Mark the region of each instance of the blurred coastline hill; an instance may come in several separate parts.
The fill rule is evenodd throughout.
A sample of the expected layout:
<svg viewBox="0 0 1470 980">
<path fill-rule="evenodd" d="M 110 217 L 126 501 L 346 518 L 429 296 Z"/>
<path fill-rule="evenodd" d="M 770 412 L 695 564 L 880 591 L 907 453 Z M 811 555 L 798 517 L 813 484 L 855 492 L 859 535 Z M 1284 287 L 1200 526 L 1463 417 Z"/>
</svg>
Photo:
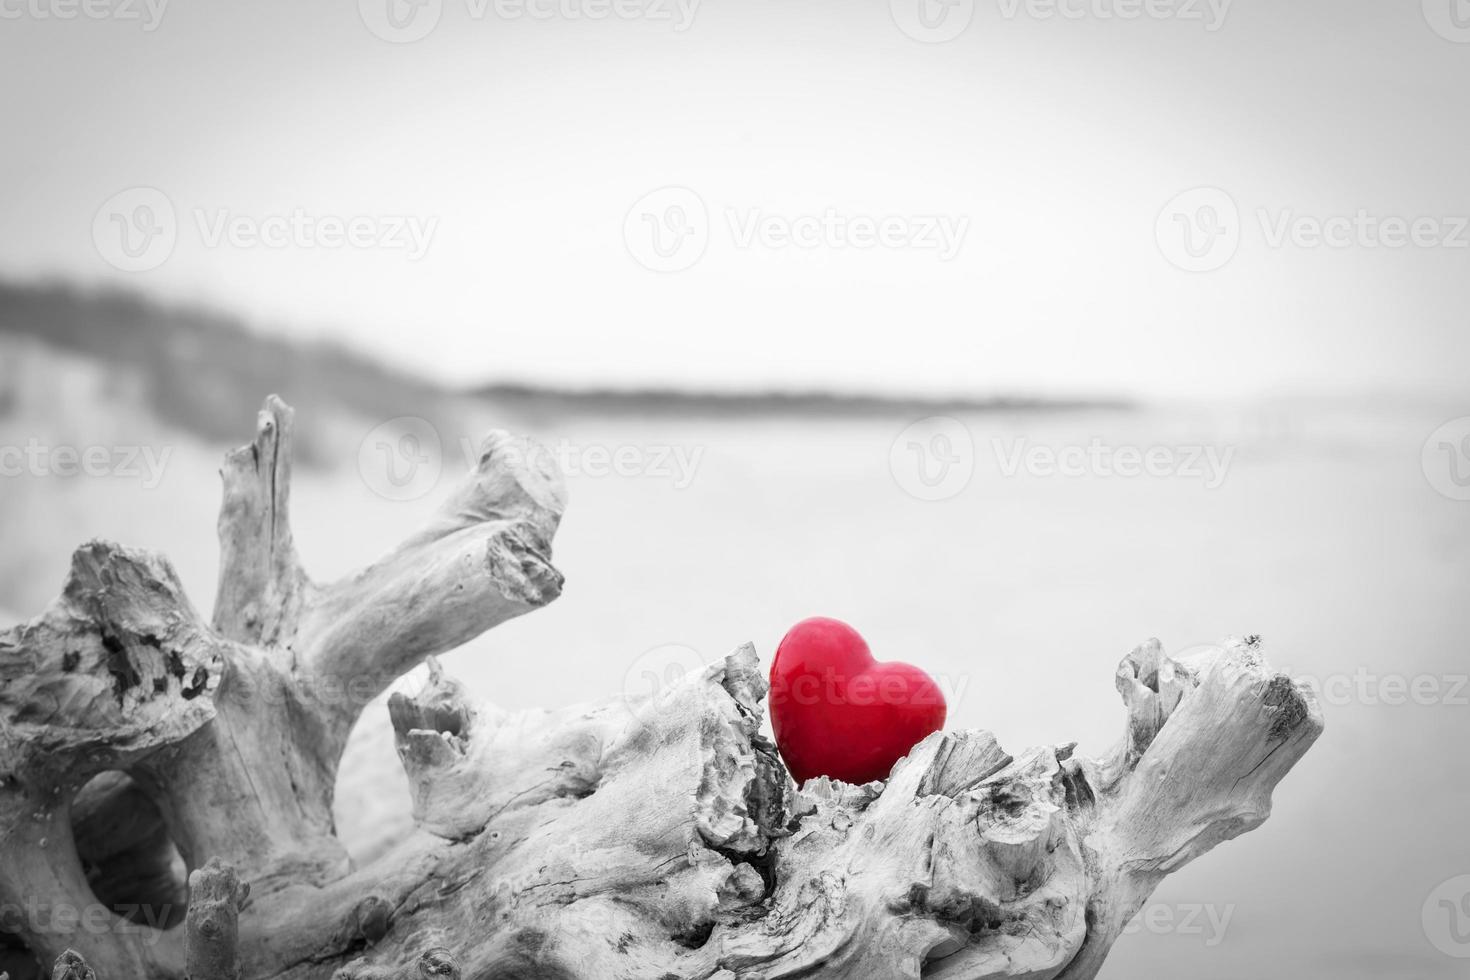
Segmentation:
<svg viewBox="0 0 1470 980">
<path fill-rule="evenodd" d="M 109 379 L 103 400 L 134 400 L 159 422 L 209 443 L 237 444 L 247 435 L 249 415 L 269 393 L 278 393 L 304 413 L 296 451 L 305 462 L 323 462 L 329 451 L 321 442 L 322 421 L 332 417 L 387 418 L 440 411 L 448 393 L 429 382 L 392 369 L 345 348 L 327 343 L 301 344 L 252 330 L 237 319 L 211 311 L 160 304 L 135 293 L 120 291 L 87 292 L 67 285 L 20 285 L 0 282 L 0 361 L 18 365 L 0 376 L 0 414 L 5 414 L 20 383 L 10 374 L 41 355 L 32 348 L 29 359 L 21 354 L 16 341 L 42 346 L 47 354 L 97 363 Z"/>
<path fill-rule="evenodd" d="M 37 344 L 50 353 L 98 364 L 116 396 L 126 393 L 159 422 L 210 443 L 237 444 L 243 437 L 243 422 L 268 393 L 277 393 L 298 409 L 298 453 L 306 464 L 339 457 L 341 447 L 323 444 L 331 420 L 386 420 L 410 414 L 453 426 L 468 413 L 493 417 L 505 426 L 537 428 L 570 416 L 634 416 L 716 418 L 778 415 L 862 415 L 912 419 L 915 415 L 1001 410 L 1052 410 L 1125 407 L 1115 400 L 996 397 L 917 398 L 816 392 L 717 392 L 643 388 L 564 389 L 521 383 L 495 383 L 464 392 L 381 362 L 338 343 L 297 341 L 252 328 L 235 317 L 202 308 L 164 304 L 129 290 L 85 290 L 68 284 L 0 282 L 0 416 L 14 406 L 17 374 L 35 361 Z"/>
</svg>

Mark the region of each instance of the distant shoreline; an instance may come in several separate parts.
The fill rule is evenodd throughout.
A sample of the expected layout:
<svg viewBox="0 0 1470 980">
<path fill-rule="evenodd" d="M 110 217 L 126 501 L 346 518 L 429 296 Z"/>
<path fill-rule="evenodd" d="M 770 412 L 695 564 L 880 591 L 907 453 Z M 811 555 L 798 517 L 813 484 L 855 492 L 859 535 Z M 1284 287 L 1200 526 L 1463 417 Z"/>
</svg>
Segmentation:
<svg viewBox="0 0 1470 980">
<path fill-rule="evenodd" d="M 277 391 L 299 407 L 331 402 L 371 418 L 431 412 L 435 403 L 469 400 L 532 413 L 711 418 L 916 416 L 990 412 L 1057 412 L 1136 409 L 1139 403 L 1123 398 L 1008 395 L 934 396 L 807 390 L 726 391 L 664 387 L 580 388 L 525 382 L 496 382 L 457 388 L 391 365 L 368 354 L 331 341 L 300 342 L 254 328 L 235 315 L 199 306 L 158 301 L 137 290 L 113 287 L 91 288 L 59 281 L 22 283 L 0 279 L 0 334 L 18 334 L 120 366 L 131 365 L 152 378 L 151 393 L 162 416 L 211 437 L 232 437 L 241 405 L 255 406 L 266 393 Z"/>
<path fill-rule="evenodd" d="M 1138 408 L 1137 403 L 1123 399 L 1083 398 L 1070 399 L 1014 396 L 930 398 L 898 395 L 862 395 L 814 390 L 790 391 L 721 392 L 697 389 L 649 388 L 612 389 L 606 388 L 575 389 L 541 385 L 500 383 L 478 387 L 462 393 L 466 397 L 529 411 L 555 411 L 613 416 L 692 416 L 699 417 L 804 416 L 907 416 L 1000 412 L 1065 412 L 1103 410 L 1126 411 Z"/>
</svg>

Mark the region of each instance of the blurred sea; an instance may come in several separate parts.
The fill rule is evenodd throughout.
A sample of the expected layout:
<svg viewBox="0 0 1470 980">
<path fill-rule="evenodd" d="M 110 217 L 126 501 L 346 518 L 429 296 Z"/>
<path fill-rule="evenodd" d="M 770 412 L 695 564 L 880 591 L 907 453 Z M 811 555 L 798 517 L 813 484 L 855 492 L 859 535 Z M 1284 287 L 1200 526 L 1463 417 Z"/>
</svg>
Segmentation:
<svg viewBox="0 0 1470 980">
<path fill-rule="evenodd" d="M 912 660 L 937 676 L 951 699 L 950 727 L 992 729 L 1007 749 L 1070 741 L 1100 753 L 1121 735 L 1123 713 L 1111 679 L 1118 659 L 1151 635 L 1176 652 L 1233 634 L 1260 633 L 1273 664 L 1316 679 L 1360 677 L 1328 699 L 1326 735 L 1277 791 L 1275 813 L 1263 827 L 1169 878 L 1155 896 L 1156 915 L 1120 943 L 1102 976 L 1279 980 L 1464 977 L 1463 970 L 1425 937 L 1426 899 L 1443 880 L 1469 873 L 1470 693 L 1451 680 L 1470 672 L 1470 505 L 1437 493 L 1420 464 L 1428 434 L 1470 408 L 1397 399 L 1276 399 L 1244 404 L 952 411 L 973 442 L 971 479 L 947 500 L 917 500 L 892 448 L 917 410 L 681 412 L 677 403 L 611 413 L 566 403 L 450 398 L 433 408 L 444 474 L 419 500 L 386 500 L 362 444 L 385 418 L 350 404 L 323 405 L 311 433 L 314 461 L 297 469 L 292 506 L 298 548 L 311 575 L 330 580 L 370 561 L 416 527 L 464 464 L 459 443 L 498 425 L 534 434 L 586 471 L 570 476 L 571 503 L 554 548 L 568 583 L 559 601 L 447 655 L 445 665 L 477 694 L 509 708 L 558 705 L 636 690 L 656 648 L 678 645 L 711 660 L 749 639 L 766 658 L 789 625 L 816 613 L 843 618 L 863 632 L 880 658 Z M 159 412 L 147 378 L 91 353 L 0 332 L 0 445 L 148 446 L 169 452 L 155 487 L 142 479 L 25 473 L 0 479 L 0 622 L 36 615 L 59 590 L 72 548 L 95 536 L 165 552 L 206 616 L 214 591 L 219 454 L 249 437 L 262 392 L 220 408 L 238 421 L 229 443 Z M 1180 466 L 1195 446 L 1229 460 L 1222 474 L 1133 476 L 1005 471 L 1016 449 L 1171 447 Z M 363 790 L 344 785 L 343 832 L 369 851 L 375 830 L 364 822 Z M 1434 703 L 1396 703 L 1385 678 L 1437 680 Z M 386 710 L 370 708 L 354 758 L 386 751 Z M 628 460 L 622 472 L 598 475 L 599 448 Z"/>
</svg>

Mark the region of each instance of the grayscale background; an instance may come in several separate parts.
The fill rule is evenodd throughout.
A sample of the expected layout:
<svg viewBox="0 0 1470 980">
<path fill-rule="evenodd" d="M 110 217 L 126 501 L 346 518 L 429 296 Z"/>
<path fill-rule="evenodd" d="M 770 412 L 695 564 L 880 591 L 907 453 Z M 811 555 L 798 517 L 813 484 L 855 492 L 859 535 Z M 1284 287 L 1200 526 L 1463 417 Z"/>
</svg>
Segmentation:
<svg viewBox="0 0 1470 980">
<path fill-rule="evenodd" d="M 1107 964 L 1105 978 L 1459 978 L 1470 963 L 1470 377 L 1470 0 L 338 0 L 334 1 L 0 0 L 0 625 L 34 617 L 59 590 L 72 547 L 96 536 L 166 552 L 204 611 L 214 591 L 219 455 L 249 437 L 263 396 L 277 391 L 299 410 L 295 535 L 309 571 L 326 579 L 367 562 L 415 527 L 490 427 L 536 434 L 563 460 L 573 499 L 556 544 L 564 597 L 445 658 L 476 693 L 513 708 L 614 695 L 752 640 L 765 657 L 795 620 L 822 613 L 860 628 L 880 658 L 917 662 L 942 682 L 953 727 L 992 729 L 1007 748 L 1070 741 L 1100 753 L 1122 733 L 1114 665 L 1150 635 L 1177 653 L 1235 634 L 1261 633 L 1271 660 L 1319 687 L 1328 733 L 1281 785 L 1270 822 L 1168 879 Z M 352 777 L 386 747 L 387 712 L 370 709 L 343 779 L 342 831 L 366 854 L 393 816 L 367 807 Z"/>
</svg>

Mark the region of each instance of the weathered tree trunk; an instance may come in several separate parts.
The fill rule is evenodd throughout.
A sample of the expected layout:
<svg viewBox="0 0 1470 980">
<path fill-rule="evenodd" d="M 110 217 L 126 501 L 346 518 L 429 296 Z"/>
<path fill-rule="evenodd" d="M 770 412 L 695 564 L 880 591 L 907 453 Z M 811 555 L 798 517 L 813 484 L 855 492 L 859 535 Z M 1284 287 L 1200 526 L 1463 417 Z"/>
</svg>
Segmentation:
<svg viewBox="0 0 1470 980">
<path fill-rule="evenodd" d="M 253 444 L 227 456 L 221 525 L 222 567 L 213 625 L 199 619 L 164 558 L 95 541 L 78 550 L 61 597 L 38 619 L 0 634 L 0 904 L 81 909 L 97 906 L 80 855 L 105 836 L 112 851 L 152 855 L 160 818 L 194 874 L 188 923 L 168 930 L 143 922 L 101 929 L 32 914 L 13 929 L 47 961 L 75 948 L 103 980 L 143 977 L 344 978 L 947 978 L 1088 979 L 1163 876 L 1267 818 L 1272 789 L 1322 731 L 1312 694 L 1265 667 L 1255 640 L 1230 641 L 1209 657 L 1173 662 L 1153 640 L 1124 659 L 1116 680 L 1129 712 L 1125 738 L 1112 754 L 1093 762 L 1064 747 L 1008 756 L 987 732 L 938 733 L 917 746 L 884 783 L 853 786 L 816 779 L 798 792 L 759 729 L 766 681 L 750 646 L 653 697 L 515 715 L 469 703 L 432 660 L 429 688 L 389 703 L 400 755 L 410 779 L 417 829 L 371 866 L 354 868 L 333 832 L 330 797 L 346 736 L 363 705 L 414 666 L 558 595 L 562 579 L 548 559 L 565 494 L 548 454 L 502 434 L 488 438 L 476 468 L 426 527 L 376 564 L 334 585 L 312 584 L 296 560 L 288 518 L 291 410 L 269 399 Z"/>
</svg>

